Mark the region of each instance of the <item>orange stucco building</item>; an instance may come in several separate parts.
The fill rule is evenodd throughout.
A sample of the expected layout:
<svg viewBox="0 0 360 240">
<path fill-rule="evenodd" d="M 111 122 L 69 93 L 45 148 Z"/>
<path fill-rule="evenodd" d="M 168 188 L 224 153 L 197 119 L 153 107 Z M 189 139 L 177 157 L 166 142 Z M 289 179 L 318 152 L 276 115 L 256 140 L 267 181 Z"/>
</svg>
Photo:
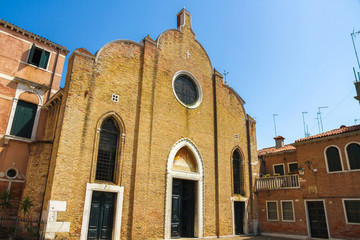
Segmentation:
<svg viewBox="0 0 360 240">
<path fill-rule="evenodd" d="M 17 211 L 18 203 L 20 199 L 26 178 L 26 172 L 29 155 L 28 145 L 37 140 L 41 140 L 44 135 L 44 130 L 47 113 L 42 108 L 45 102 L 54 94 L 58 91 L 65 59 L 68 52 L 66 48 L 0 19 L 0 193 L 6 190 L 10 190 L 10 200 L 13 206 L 11 213 L 16 215 Z"/>
</svg>

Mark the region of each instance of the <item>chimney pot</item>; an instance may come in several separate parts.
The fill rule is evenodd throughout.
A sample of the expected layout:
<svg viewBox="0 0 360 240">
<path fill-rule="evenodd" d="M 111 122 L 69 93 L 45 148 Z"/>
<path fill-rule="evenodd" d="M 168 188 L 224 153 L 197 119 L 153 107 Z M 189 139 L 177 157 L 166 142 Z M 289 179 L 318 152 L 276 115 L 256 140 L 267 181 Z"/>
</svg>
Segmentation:
<svg viewBox="0 0 360 240">
<path fill-rule="evenodd" d="M 274 137 L 275 141 L 275 145 L 276 149 L 283 147 L 284 147 L 284 140 L 285 138 L 281 136 L 276 136 L 278 137 Z"/>
</svg>

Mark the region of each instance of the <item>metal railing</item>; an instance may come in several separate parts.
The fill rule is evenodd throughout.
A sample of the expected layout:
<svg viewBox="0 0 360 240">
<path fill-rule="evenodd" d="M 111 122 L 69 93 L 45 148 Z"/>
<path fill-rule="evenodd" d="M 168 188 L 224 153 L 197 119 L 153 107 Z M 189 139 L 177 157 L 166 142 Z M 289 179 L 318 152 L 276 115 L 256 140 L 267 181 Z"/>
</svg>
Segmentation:
<svg viewBox="0 0 360 240">
<path fill-rule="evenodd" d="M 257 178 L 255 184 L 256 187 L 256 191 L 263 191 L 270 190 L 283 189 L 300 188 L 299 174 L 295 174 L 293 175 L 289 175 L 277 176 L 267 177 Z"/>
</svg>

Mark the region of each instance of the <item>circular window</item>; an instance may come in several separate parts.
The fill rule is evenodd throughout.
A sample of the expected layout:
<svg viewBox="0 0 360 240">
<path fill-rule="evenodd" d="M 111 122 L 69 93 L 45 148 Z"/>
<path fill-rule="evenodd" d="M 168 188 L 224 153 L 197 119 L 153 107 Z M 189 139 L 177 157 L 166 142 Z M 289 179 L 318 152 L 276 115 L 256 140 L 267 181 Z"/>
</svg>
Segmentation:
<svg viewBox="0 0 360 240">
<path fill-rule="evenodd" d="M 183 71 L 179 71 L 174 75 L 173 82 L 173 90 L 176 97 L 179 102 L 184 106 L 188 108 L 193 108 L 197 107 L 200 103 L 202 98 L 201 89 L 199 84 L 195 77 L 191 74 L 187 72 Z"/>
<path fill-rule="evenodd" d="M 18 173 L 17 169 L 13 168 L 11 168 L 7 170 L 6 173 L 7 178 L 12 179 L 16 178 L 18 174 Z"/>
</svg>

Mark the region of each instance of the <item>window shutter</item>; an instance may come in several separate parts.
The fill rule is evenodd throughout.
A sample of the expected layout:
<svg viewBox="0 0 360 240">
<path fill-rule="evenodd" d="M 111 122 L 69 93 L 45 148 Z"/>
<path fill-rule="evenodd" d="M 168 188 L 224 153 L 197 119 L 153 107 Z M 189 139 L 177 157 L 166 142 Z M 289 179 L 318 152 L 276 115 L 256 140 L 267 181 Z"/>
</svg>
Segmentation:
<svg viewBox="0 0 360 240">
<path fill-rule="evenodd" d="M 12 126 L 10 134 L 13 135 L 26 138 L 31 138 L 33 127 L 37 109 L 37 105 L 23 101 L 19 100 L 17 104 L 17 105 Z"/>
<path fill-rule="evenodd" d="M 42 68 L 46 69 L 50 53 L 44 50 L 42 50 L 40 62 L 39 66 Z"/>
<path fill-rule="evenodd" d="M 32 63 L 33 55 L 34 57 L 35 48 L 36 48 L 34 44 L 33 44 L 30 50 L 30 53 L 28 59 L 28 63 Z"/>
<path fill-rule="evenodd" d="M 267 204 L 268 216 L 268 220 L 278 220 L 277 213 L 277 203 L 275 202 L 268 202 Z"/>
</svg>

